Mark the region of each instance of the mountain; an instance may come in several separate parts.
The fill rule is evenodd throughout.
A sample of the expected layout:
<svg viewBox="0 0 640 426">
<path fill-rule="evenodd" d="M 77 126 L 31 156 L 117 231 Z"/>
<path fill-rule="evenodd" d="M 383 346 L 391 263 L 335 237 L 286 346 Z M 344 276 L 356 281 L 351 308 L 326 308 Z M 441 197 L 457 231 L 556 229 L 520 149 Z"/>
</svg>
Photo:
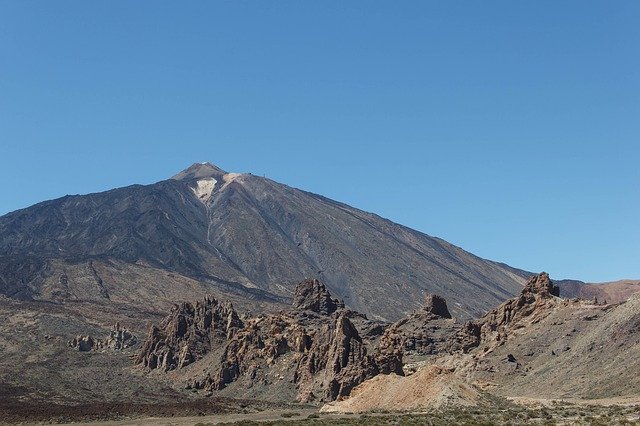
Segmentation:
<svg viewBox="0 0 640 426">
<path fill-rule="evenodd" d="M 640 292 L 640 280 L 623 280 L 601 283 L 585 283 L 581 281 L 573 280 L 562 280 L 557 282 L 561 289 L 564 297 L 570 298 L 597 299 L 601 301 L 607 301 L 611 303 L 617 303 L 625 301 L 633 294 Z"/>
<path fill-rule="evenodd" d="M 111 300 L 143 306 L 165 307 L 171 301 L 192 300 L 210 293 L 222 298 L 262 306 L 281 306 L 289 301 L 296 283 L 305 278 L 318 278 L 350 307 L 377 319 L 395 320 L 419 307 L 425 293 L 437 293 L 449 300 L 451 312 L 458 317 L 476 317 L 519 291 L 528 273 L 475 256 L 449 243 L 339 202 L 250 174 L 229 173 L 209 163 L 197 163 L 169 179 L 150 185 L 134 185 L 94 194 L 67 196 L 38 204 L 0 217 L 0 293 L 19 300 L 79 301 L 109 304 Z"/>
</svg>

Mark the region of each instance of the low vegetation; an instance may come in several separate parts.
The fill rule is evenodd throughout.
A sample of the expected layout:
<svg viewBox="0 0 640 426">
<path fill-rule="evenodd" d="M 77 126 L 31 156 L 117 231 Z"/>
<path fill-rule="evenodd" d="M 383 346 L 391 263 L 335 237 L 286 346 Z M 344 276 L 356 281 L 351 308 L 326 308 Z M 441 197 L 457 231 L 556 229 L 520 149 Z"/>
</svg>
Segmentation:
<svg viewBox="0 0 640 426">
<path fill-rule="evenodd" d="M 640 406 L 625 407 L 619 406 L 578 405 L 565 403 L 547 406 L 528 407 L 507 403 L 488 406 L 476 407 L 452 407 L 435 410 L 425 413 L 382 413 L 356 414 L 339 417 L 322 413 L 302 419 L 294 419 L 285 421 L 287 426 L 305 425 L 361 425 L 365 426 L 386 425 L 428 425 L 437 426 L 460 425 L 521 425 L 525 424 L 546 425 L 640 425 Z M 246 426 L 265 426 L 283 424 L 283 419 L 278 421 L 256 422 L 245 421 L 227 424 Z"/>
</svg>

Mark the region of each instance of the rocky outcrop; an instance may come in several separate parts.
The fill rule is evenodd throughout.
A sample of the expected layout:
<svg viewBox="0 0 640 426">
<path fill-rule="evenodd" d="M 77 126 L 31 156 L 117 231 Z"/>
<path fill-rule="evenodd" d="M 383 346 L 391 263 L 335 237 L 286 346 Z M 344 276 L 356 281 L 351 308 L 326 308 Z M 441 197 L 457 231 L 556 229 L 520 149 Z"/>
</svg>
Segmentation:
<svg viewBox="0 0 640 426">
<path fill-rule="evenodd" d="M 147 369 L 177 370 L 209 354 L 209 364 L 203 366 L 206 373 L 190 382 L 189 386 L 210 391 L 220 391 L 235 385 L 243 391 L 261 389 L 264 395 L 271 389 L 289 393 L 299 401 L 330 401 L 348 395 L 352 388 L 377 374 L 402 373 L 402 349 L 392 336 L 380 337 L 383 331 L 381 325 L 345 308 L 342 303 L 332 298 L 325 286 L 316 280 L 306 280 L 296 288 L 292 309 L 274 314 L 247 317 L 240 324 L 235 311 L 211 299 L 194 307 L 186 303 L 175 308 L 159 327 L 152 327 L 137 361 Z M 212 317 L 207 328 L 206 315 Z"/>
<path fill-rule="evenodd" d="M 379 364 L 378 360 L 386 360 L 383 356 L 379 358 L 368 354 L 367 348 L 356 328 L 343 312 L 315 333 L 310 347 L 300 358 L 297 366 L 295 378 L 299 390 L 298 397 L 299 401 L 310 401 L 315 399 L 330 401 L 347 396 L 355 386 L 372 377 L 387 370 L 386 364 Z"/>
<path fill-rule="evenodd" d="M 218 363 L 211 366 L 211 370 L 204 379 L 195 383 L 195 387 L 210 390 L 221 390 L 242 376 L 246 376 L 252 381 L 266 382 L 268 385 L 267 370 L 279 361 L 280 357 L 291 352 L 304 353 L 311 346 L 311 339 L 304 326 L 297 321 L 295 316 L 285 313 L 256 317 L 247 319 L 246 326 L 226 342 Z"/>
<path fill-rule="evenodd" d="M 424 305 L 422 311 L 427 314 L 430 314 L 435 317 L 442 318 L 452 318 L 447 306 L 446 302 L 444 298 L 438 295 L 432 294 L 428 294 L 425 298 Z"/>
<path fill-rule="evenodd" d="M 443 406 L 452 406 L 475 405 L 481 402 L 489 402 L 488 398 L 480 392 L 478 388 L 459 376 L 452 365 L 436 365 L 425 366 L 413 375 L 405 377 L 394 375 L 378 376 L 356 387 L 348 399 L 325 404 L 320 411 L 327 413 L 354 413 L 371 411 L 375 410 L 384 411 L 424 412 L 428 409 L 436 409 Z M 425 424 L 430 424 L 425 418 Z"/>
<path fill-rule="evenodd" d="M 292 374 L 286 378 L 295 388 L 295 396 L 298 401 L 307 402 L 316 400 L 329 401 L 348 395 L 352 388 L 367 379 L 381 373 L 386 374 L 393 372 L 402 375 L 402 351 L 389 345 L 378 347 L 363 339 L 354 323 L 350 319 L 351 311 L 340 309 L 330 316 L 294 311 L 250 319 L 245 327 L 227 343 L 218 367 L 213 369 L 202 381 L 195 383 L 195 387 L 214 391 L 223 389 L 237 380 L 244 380 L 244 386 L 265 385 L 276 385 L 276 381 L 283 380 L 283 376 L 273 376 L 272 371 L 287 371 Z"/>
<path fill-rule="evenodd" d="M 174 305 L 170 315 L 165 318 L 159 327 L 152 326 L 145 342 L 137 358 L 136 362 L 148 370 L 159 369 L 166 371 L 172 370 L 186 366 L 201 358 L 212 349 L 213 345 L 221 345 L 227 340 L 231 338 L 243 327 L 243 323 L 238 316 L 231 303 L 225 302 L 218 302 L 214 297 L 207 297 L 202 301 L 198 302 L 194 305 L 185 302 L 179 305 Z"/>
<path fill-rule="evenodd" d="M 549 308 L 555 305 L 559 300 L 559 287 L 552 282 L 545 271 L 532 277 L 523 288 L 520 295 L 503 303 L 478 320 L 469 322 L 452 338 L 451 349 L 466 351 L 483 343 L 489 343 L 488 350 L 493 346 L 502 344 L 513 330 L 524 326 L 523 321 L 536 322 L 549 313 Z"/>
<path fill-rule="evenodd" d="M 552 282 L 547 272 L 541 272 L 541 273 L 532 277 L 524 287 L 521 294 L 521 297 L 533 295 L 536 295 L 542 298 L 550 298 L 551 296 L 560 297 L 560 288 Z"/>
<path fill-rule="evenodd" d="M 506 334 L 511 325 L 519 322 L 523 319 L 531 316 L 535 314 L 544 314 L 545 309 L 548 305 L 553 304 L 554 296 L 559 298 L 559 289 L 550 279 L 546 271 L 532 277 L 524 287 L 520 295 L 516 298 L 510 299 L 491 311 L 482 318 L 481 333 L 483 336 L 495 335 L 497 341 L 506 336 Z"/>
<path fill-rule="evenodd" d="M 467 353 L 472 349 L 478 347 L 481 341 L 481 324 L 473 321 L 468 321 L 459 329 L 451 335 L 447 344 L 447 349 L 449 353 L 457 353 L 455 352 Z"/>
<path fill-rule="evenodd" d="M 344 307 L 344 302 L 332 298 L 330 293 L 322 283 L 316 279 L 303 281 L 295 289 L 293 300 L 293 309 L 298 310 L 309 310 L 324 315 L 328 315 Z"/>
<path fill-rule="evenodd" d="M 122 327 L 117 322 L 112 328 L 109 336 L 105 339 L 94 338 L 88 335 L 79 335 L 68 342 L 68 346 L 82 352 L 89 351 L 96 351 L 108 349 L 113 350 L 123 350 L 132 347 L 137 343 L 137 339 L 130 331 Z"/>
<path fill-rule="evenodd" d="M 383 341 L 393 340 L 402 347 L 404 354 L 418 356 L 433 355 L 449 351 L 450 346 L 449 341 L 451 337 L 460 327 L 450 316 L 445 299 L 438 295 L 428 294 L 425 298 L 424 306 L 419 310 L 396 322 L 385 330 Z"/>
</svg>

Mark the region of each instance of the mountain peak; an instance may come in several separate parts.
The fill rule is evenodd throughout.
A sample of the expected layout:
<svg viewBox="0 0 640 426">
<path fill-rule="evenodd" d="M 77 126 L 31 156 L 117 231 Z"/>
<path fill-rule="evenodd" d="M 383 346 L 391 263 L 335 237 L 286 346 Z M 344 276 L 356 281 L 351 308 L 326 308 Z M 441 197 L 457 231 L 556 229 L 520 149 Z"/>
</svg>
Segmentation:
<svg viewBox="0 0 640 426">
<path fill-rule="evenodd" d="M 177 180 L 188 180 L 205 178 L 212 177 L 218 177 L 227 174 L 227 172 L 211 163 L 207 162 L 201 163 L 195 163 L 186 169 L 175 175 L 170 179 Z"/>
</svg>

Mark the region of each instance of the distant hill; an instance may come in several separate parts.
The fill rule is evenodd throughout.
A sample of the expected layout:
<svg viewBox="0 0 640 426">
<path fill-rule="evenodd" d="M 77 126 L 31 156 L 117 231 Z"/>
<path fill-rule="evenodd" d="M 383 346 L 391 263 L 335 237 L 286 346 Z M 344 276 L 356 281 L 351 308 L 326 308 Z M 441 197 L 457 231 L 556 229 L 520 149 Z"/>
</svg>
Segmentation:
<svg viewBox="0 0 640 426">
<path fill-rule="evenodd" d="M 573 298 L 592 299 L 597 298 L 600 302 L 617 303 L 627 300 L 632 295 L 640 292 L 640 280 L 621 280 L 612 282 L 598 283 L 585 283 L 581 281 L 571 280 L 557 281 L 561 289 L 562 297 Z"/>
</svg>

